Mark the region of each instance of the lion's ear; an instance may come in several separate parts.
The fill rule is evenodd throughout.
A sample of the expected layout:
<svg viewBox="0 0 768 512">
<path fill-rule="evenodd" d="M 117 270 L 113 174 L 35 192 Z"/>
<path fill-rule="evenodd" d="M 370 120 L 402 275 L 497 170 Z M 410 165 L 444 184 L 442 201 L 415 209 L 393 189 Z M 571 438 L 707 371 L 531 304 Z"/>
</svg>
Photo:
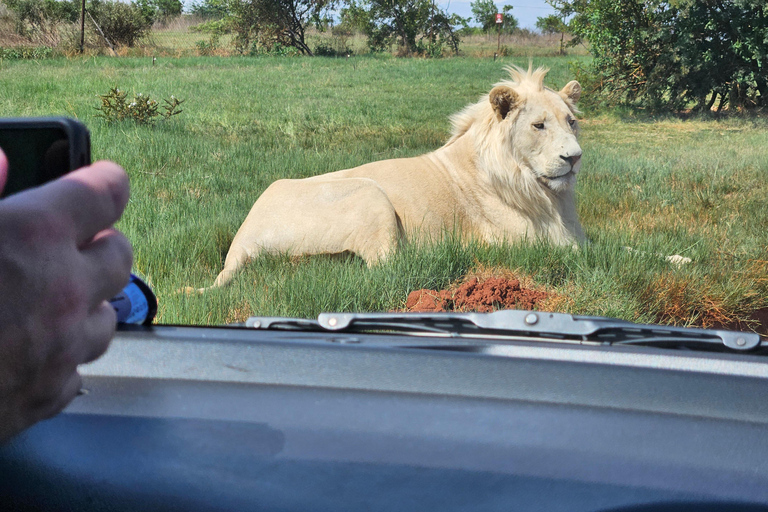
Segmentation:
<svg viewBox="0 0 768 512">
<path fill-rule="evenodd" d="M 581 85 L 576 81 L 574 80 L 565 85 L 565 86 L 559 93 L 564 100 L 574 105 L 579 101 L 581 95 L 582 89 Z"/>
<path fill-rule="evenodd" d="M 492 89 L 489 95 L 489 100 L 499 120 L 505 119 L 509 112 L 511 110 L 519 103 L 520 99 L 519 95 L 511 88 L 507 86 L 500 85 Z"/>
</svg>

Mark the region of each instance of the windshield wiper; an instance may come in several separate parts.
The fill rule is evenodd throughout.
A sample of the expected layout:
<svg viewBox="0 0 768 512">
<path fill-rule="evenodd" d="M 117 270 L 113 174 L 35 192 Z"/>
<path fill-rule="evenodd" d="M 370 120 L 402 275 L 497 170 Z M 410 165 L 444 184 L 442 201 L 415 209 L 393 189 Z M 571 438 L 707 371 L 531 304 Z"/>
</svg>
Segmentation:
<svg viewBox="0 0 768 512">
<path fill-rule="evenodd" d="M 444 336 L 458 338 L 491 338 L 495 340 L 509 338 L 555 342 L 606 345 L 647 345 L 706 350 L 723 350 L 748 351 L 768 346 L 757 334 L 734 331 L 639 324 L 611 318 L 512 310 L 506 310 L 490 313 L 322 313 L 314 320 L 278 317 L 251 317 L 245 323 L 246 327 L 260 329 L 298 330 L 322 332 L 366 333 L 396 332 L 417 335 Z"/>
</svg>

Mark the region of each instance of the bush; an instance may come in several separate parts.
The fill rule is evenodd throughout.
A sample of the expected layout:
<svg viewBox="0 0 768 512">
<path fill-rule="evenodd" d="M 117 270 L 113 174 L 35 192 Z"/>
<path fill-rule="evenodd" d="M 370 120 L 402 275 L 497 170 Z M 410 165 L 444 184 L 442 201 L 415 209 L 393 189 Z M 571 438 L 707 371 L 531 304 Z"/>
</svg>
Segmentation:
<svg viewBox="0 0 768 512">
<path fill-rule="evenodd" d="M 353 53 L 351 49 L 347 47 L 342 47 L 340 50 L 330 45 L 324 43 L 320 43 L 315 47 L 314 51 L 314 55 L 317 56 L 335 57 L 351 55 Z"/>
<path fill-rule="evenodd" d="M 20 59 L 25 59 L 36 60 L 54 56 L 55 53 L 53 48 L 45 46 L 38 46 L 34 47 L 20 47 L 6 48 L 0 47 L 0 59 L 7 59 L 11 60 Z"/>
<path fill-rule="evenodd" d="M 46 46 L 55 46 L 60 42 L 59 24 L 73 22 L 79 17 L 80 9 L 79 4 L 74 0 L 6 0 L 5 3 L 13 15 L 14 30 L 21 36 Z"/>
<path fill-rule="evenodd" d="M 114 45 L 133 47 L 137 42 L 149 32 L 154 21 L 154 11 L 145 3 L 144 5 L 135 3 L 129 4 L 113 0 L 92 0 L 91 5 L 88 11 L 93 17 L 106 38 Z"/>
<path fill-rule="evenodd" d="M 163 112 L 159 112 L 159 104 L 149 96 L 138 93 L 129 104 L 126 93 L 114 86 L 107 94 L 99 96 L 101 100 L 101 105 L 95 108 L 100 112 L 96 116 L 105 119 L 108 124 L 118 121 L 131 120 L 139 124 L 153 124 L 157 117 L 168 119 L 183 112 L 179 107 L 184 101 L 173 96 L 169 99 L 164 100 Z"/>
<path fill-rule="evenodd" d="M 7 0 L 3 3 L 14 13 L 19 21 L 35 24 L 40 24 L 46 22 L 57 22 L 64 21 L 73 22 L 77 20 L 79 16 L 80 10 L 79 4 L 72 0 Z"/>
<path fill-rule="evenodd" d="M 219 44 L 220 38 L 217 34 L 213 34 L 208 41 L 202 40 L 196 41 L 195 45 L 198 51 L 201 56 L 209 56 L 213 55 L 216 50 L 219 49 Z"/>
<path fill-rule="evenodd" d="M 270 41 L 257 41 L 252 43 L 250 50 L 248 53 L 251 56 L 298 56 L 300 53 L 298 49 L 294 47 L 284 45 L 278 42 Z"/>
<path fill-rule="evenodd" d="M 652 2 L 632 0 L 571 0 L 561 5 L 561 14 L 575 14 L 569 25 L 577 39 L 588 39 L 594 57 L 593 68 L 598 91 L 615 103 L 676 111 L 693 107 L 704 110 L 712 107 L 719 97 L 718 109 L 729 103 L 738 108 L 768 104 L 768 80 L 764 72 L 768 67 L 768 7 L 763 0 L 661 0 Z"/>
<path fill-rule="evenodd" d="M 425 38 L 418 41 L 417 42 L 416 50 L 418 54 L 428 58 L 439 58 L 443 57 L 444 44 L 442 40 L 436 38 L 433 42 Z"/>
</svg>

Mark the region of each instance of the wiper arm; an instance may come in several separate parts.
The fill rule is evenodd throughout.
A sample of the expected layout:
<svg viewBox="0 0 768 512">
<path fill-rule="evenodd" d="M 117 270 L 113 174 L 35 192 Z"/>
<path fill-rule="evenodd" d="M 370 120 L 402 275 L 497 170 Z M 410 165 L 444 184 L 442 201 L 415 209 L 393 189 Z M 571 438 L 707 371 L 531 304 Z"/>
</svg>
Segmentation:
<svg viewBox="0 0 768 512">
<path fill-rule="evenodd" d="M 727 348 L 738 351 L 748 351 L 763 346 L 768 346 L 768 342 L 762 342 L 758 334 L 733 331 L 639 324 L 611 318 L 513 310 L 506 310 L 490 313 L 321 313 L 316 320 L 311 320 L 275 317 L 251 317 L 244 324 L 250 328 L 305 330 L 356 333 L 394 331 L 412 334 L 430 334 L 461 338 L 486 337 L 521 337 L 526 339 L 591 344 L 607 344 L 673 346 L 690 348 L 717 349 Z"/>
</svg>

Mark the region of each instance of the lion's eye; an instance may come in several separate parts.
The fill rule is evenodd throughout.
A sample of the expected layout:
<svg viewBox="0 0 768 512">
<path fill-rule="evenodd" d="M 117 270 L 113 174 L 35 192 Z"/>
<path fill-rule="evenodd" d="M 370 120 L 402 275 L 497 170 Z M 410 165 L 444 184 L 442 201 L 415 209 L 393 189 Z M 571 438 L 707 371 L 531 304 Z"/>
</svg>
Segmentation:
<svg viewBox="0 0 768 512">
<path fill-rule="evenodd" d="M 544 128 L 544 123 L 536 123 L 532 125 L 539 130 L 543 130 Z"/>
<path fill-rule="evenodd" d="M 575 126 L 576 122 L 577 121 L 573 118 L 569 118 L 571 119 L 568 119 L 568 122 L 571 127 Z"/>
</svg>

